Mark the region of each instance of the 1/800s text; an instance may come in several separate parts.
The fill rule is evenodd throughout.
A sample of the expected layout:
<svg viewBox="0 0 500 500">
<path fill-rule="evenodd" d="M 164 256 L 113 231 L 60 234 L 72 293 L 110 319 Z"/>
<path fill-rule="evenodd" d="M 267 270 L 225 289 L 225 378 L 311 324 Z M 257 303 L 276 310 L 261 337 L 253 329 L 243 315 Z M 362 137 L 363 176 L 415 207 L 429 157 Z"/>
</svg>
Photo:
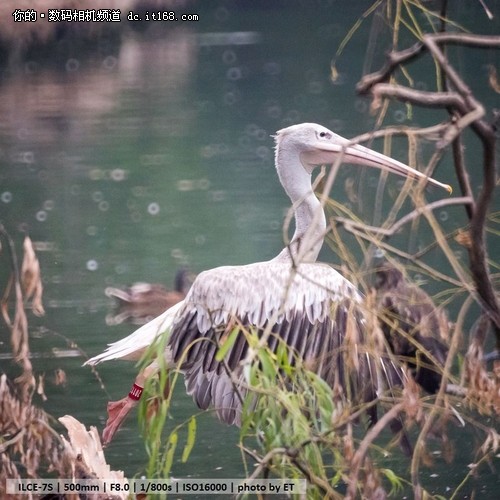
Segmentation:
<svg viewBox="0 0 500 500">
<path fill-rule="evenodd" d="M 307 484 L 305 479 L 298 480 L 292 479 L 205 479 L 201 478 L 156 480 L 140 479 L 129 480 L 123 479 L 119 480 L 93 479 L 82 480 L 74 479 L 6 479 L 6 494 L 22 495 L 72 493 L 89 493 L 106 495 L 116 493 L 157 495 L 155 494 L 172 493 L 186 495 L 194 494 L 215 495 L 219 496 L 251 493 L 252 494 L 275 495 L 279 494 L 304 495 L 307 490 Z"/>
</svg>

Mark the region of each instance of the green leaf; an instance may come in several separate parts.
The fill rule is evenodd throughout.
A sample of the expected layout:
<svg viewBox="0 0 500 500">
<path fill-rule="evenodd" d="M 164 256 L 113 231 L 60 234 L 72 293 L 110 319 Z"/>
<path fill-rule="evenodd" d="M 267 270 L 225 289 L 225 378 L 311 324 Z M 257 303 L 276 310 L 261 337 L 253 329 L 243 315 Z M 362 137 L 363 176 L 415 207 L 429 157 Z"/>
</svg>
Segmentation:
<svg viewBox="0 0 500 500">
<path fill-rule="evenodd" d="M 384 468 L 380 470 L 387 478 L 390 482 L 392 491 L 395 492 L 402 490 L 403 486 L 401 479 L 390 469 Z"/>
<path fill-rule="evenodd" d="M 194 416 L 189 420 L 188 427 L 188 432 L 186 444 L 184 447 L 181 459 L 182 463 L 186 463 L 193 448 L 195 443 L 197 424 Z"/>
<path fill-rule="evenodd" d="M 289 358 L 288 353 L 288 348 L 284 342 L 280 342 L 278 345 L 277 352 L 276 354 L 280 368 L 284 371 L 287 376 L 291 376 L 293 371 Z"/>
<path fill-rule="evenodd" d="M 170 471 L 173 463 L 174 457 L 175 452 L 178 441 L 178 435 L 175 431 L 170 434 L 167 446 L 168 450 L 166 454 L 164 470 L 164 474 L 168 474 Z"/>
<path fill-rule="evenodd" d="M 235 327 L 232 331 L 229 336 L 220 347 L 216 355 L 216 361 L 221 362 L 232 347 L 233 346 L 240 331 L 239 327 Z"/>
<path fill-rule="evenodd" d="M 277 370 L 269 351 L 266 349 L 261 349 L 258 354 L 259 360 L 262 365 L 262 371 L 265 376 L 274 378 Z"/>
</svg>

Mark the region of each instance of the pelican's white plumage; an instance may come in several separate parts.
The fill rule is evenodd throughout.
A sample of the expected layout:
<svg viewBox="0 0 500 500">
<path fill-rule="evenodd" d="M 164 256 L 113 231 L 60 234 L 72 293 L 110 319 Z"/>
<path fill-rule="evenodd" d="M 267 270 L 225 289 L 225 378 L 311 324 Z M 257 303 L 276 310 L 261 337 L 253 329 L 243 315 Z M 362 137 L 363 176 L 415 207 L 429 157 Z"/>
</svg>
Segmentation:
<svg viewBox="0 0 500 500">
<path fill-rule="evenodd" d="M 325 320 L 330 311 L 330 303 L 350 299 L 359 300 L 360 296 L 355 287 L 341 275 L 326 264 L 301 263 L 295 269 L 287 263 L 269 261 L 240 266 L 224 266 L 201 273 L 196 285 L 181 305 L 179 317 L 196 310 L 197 326 L 200 333 L 204 333 L 214 326 L 219 326 L 228 322 L 232 317 L 245 318 L 247 323 L 261 328 L 272 317 L 276 314 L 275 321 L 280 322 L 285 318 L 290 321 L 292 313 L 306 316 L 311 323 Z"/>
<path fill-rule="evenodd" d="M 351 378 L 351 384 L 361 396 L 363 380 L 368 376 L 366 359 L 357 364 L 356 373 L 347 374 L 344 356 L 350 356 L 343 347 L 348 322 L 351 322 L 353 335 L 350 340 L 355 343 L 363 340 L 361 295 L 351 283 L 327 264 L 302 263 L 293 268 L 289 263 L 269 261 L 242 266 L 220 267 L 200 274 L 173 321 L 169 346 L 172 363 L 182 363 L 188 394 L 192 395 L 199 407 L 205 409 L 212 405 L 220 419 L 229 424 L 241 422 L 241 396 L 246 393 L 235 381 L 244 382 L 243 362 L 249 351 L 246 335 L 241 331 L 221 363 L 216 359 L 217 351 L 237 323 L 260 333 L 269 328 L 268 347 L 274 351 L 281 340 L 288 347 L 289 359 L 293 361 L 297 356 L 330 384 L 346 376 Z"/>
<path fill-rule="evenodd" d="M 153 344 L 158 335 L 169 330 L 177 313 L 184 301 L 181 301 L 167 310 L 159 316 L 155 318 L 135 331 L 130 335 L 116 342 L 109 344 L 104 352 L 88 360 L 85 364 L 94 365 L 104 361 L 115 359 L 135 360 L 139 360 L 149 346 Z"/>
<path fill-rule="evenodd" d="M 448 187 L 393 159 L 348 141 L 320 125 L 305 123 L 277 131 L 275 162 L 278 176 L 293 205 L 295 220 L 295 230 L 291 243 L 270 261 L 240 266 L 219 267 L 202 273 L 197 277 L 184 300 L 126 338 L 109 346 L 105 352 L 86 362 L 92 365 L 108 359 L 137 359 L 159 334 L 169 334 L 166 356 L 170 364 L 179 366 L 185 375 L 187 389 L 201 408 L 215 407 L 218 415 L 226 423 L 239 423 L 241 410 L 238 383 L 243 381 L 242 363 L 249 349 L 244 336 L 240 334 L 222 362 L 216 359 L 218 347 L 236 323 L 263 332 L 266 328 L 273 333 L 268 339 L 268 347 L 276 349 L 279 337 L 288 345 L 291 353 L 299 356 L 328 383 L 351 388 L 346 397 L 358 397 L 362 400 L 372 397 L 379 387 L 380 376 L 373 376 L 372 361 L 360 354 L 349 374 L 344 371 L 347 357 L 357 356 L 357 346 L 363 343 L 366 335 L 360 294 L 352 284 L 329 266 L 314 263 L 321 248 L 326 230 L 326 221 L 323 209 L 312 188 L 311 174 L 316 166 L 342 161 L 371 166 L 447 188 Z M 401 373 L 388 361 L 383 367 L 386 379 L 398 379 Z M 119 424 L 110 412 L 108 438 L 112 436 Z M 122 408 L 119 419 L 123 419 L 126 412 Z M 352 383 L 346 383 L 346 377 L 353 378 Z M 355 343 L 346 347 L 346 341 Z"/>
</svg>

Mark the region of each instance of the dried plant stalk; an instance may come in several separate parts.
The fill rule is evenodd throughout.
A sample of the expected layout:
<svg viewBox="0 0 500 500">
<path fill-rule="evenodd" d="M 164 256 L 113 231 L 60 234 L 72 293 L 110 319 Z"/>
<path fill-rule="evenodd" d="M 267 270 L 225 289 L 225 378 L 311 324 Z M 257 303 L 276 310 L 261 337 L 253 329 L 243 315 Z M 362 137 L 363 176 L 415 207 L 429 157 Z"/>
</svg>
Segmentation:
<svg viewBox="0 0 500 500">
<path fill-rule="evenodd" d="M 32 241 L 29 236 L 25 236 L 23 244 L 24 254 L 21 270 L 21 281 L 26 300 L 32 300 L 32 309 L 35 315 L 40 316 L 44 315 L 45 312 L 42 303 L 42 299 L 43 287 L 41 277 L 40 265 L 34 250 Z"/>
<path fill-rule="evenodd" d="M 0 376 L 0 498 L 5 498 L 6 479 L 46 477 L 49 473 L 63 479 L 111 479 L 115 482 L 123 484 L 126 480 L 122 471 L 112 471 L 106 462 L 97 430 L 93 426 L 88 432 L 84 425 L 71 416 L 65 416 L 58 419 L 68 428 L 69 440 L 58 434 L 52 427 L 51 417 L 42 410 L 34 406 L 31 401 L 25 401 L 18 395 L 14 384 L 4 374 Z M 106 498 L 117 499 L 127 498 L 121 495 Z M 98 499 L 96 495 L 89 495 L 88 499 Z M 72 499 L 71 495 L 65 498 Z M 79 498 L 76 494 L 73 498 Z"/>
</svg>

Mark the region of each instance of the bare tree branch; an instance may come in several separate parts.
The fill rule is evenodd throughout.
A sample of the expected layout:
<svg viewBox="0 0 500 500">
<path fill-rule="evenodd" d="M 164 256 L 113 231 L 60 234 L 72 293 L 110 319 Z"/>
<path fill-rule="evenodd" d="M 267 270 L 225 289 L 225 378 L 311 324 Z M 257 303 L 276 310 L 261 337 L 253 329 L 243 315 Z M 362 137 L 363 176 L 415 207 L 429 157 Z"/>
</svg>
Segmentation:
<svg viewBox="0 0 500 500">
<path fill-rule="evenodd" d="M 400 230 L 406 224 L 413 221 L 424 212 L 452 205 L 466 205 L 474 203 L 472 197 L 457 197 L 459 198 L 442 199 L 417 208 L 394 223 L 390 228 L 386 228 L 371 226 L 342 217 L 334 217 L 335 222 L 343 224 L 346 230 L 350 230 L 353 228 L 357 228 L 364 231 L 385 236 L 392 236 Z"/>
<path fill-rule="evenodd" d="M 489 272 L 485 228 L 487 215 L 496 183 L 495 128 L 484 120 L 485 111 L 481 103 L 477 101 L 472 92 L 449 62 L 440 46 L 450 44 L 481 48 L 500 47 L 500 37 L 462 34 L 439 33 L 423 35 L 422 40 L 409 49 L 390 53 L 384 66 L 380 71 L 365 76 L 357 86 L 358 93 L 372 95 L 377 106 L 381 98 L 387 97 L 422 106 L 447 109 L 452 116 L 449 127 L 437 145 L 438 150 L 458 139 L 459 135 L 466 127 L 470 127 L 480 139 L 483 147 L 483 183 L 474 203 L 465 209 L 470 221 L 471 244 L 468 248 L 471 274 L 483 307 L 493 325 L 498 349 L 500 349 L 500 308 Z M 452 92 L 423 92 L 387 84 L 388 79 L 401 64 L 410 62 L 427 51 L 430 53 L 445 74 L 453 90 Z M 471 193 L 461 154 L 461 145 L 458 141 L 453 149 L 456 162 L 457 176 L 463 195 L 469 197 Z"/>
<path fill-rule="evenodd" d="M 348 487 L 345 499 L 351 500 L 356 498 L 356 491 L 358 483 L 359 472 L 368 452 L 370 446 L 383 429 L 387 427 L 391 421 L 398 417 L 404 410 L 405 404 L 402 402 L 396 404 L 380 418 L 376 424 L 374 424 L 363 439 L 352 460 L 352 467 L 348 483 Z"/>
</svg>

